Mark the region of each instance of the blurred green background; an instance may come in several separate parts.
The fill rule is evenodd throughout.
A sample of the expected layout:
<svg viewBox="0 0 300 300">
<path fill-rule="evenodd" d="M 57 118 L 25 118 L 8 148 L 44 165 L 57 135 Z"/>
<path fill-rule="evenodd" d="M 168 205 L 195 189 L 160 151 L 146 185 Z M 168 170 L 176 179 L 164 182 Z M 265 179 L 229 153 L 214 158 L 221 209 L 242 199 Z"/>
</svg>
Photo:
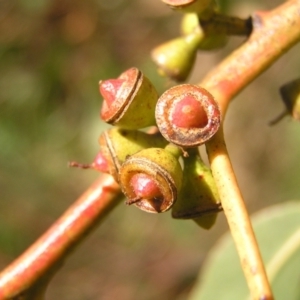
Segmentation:
<svg viewBox="0 0 300 300">
<path fill-rule="evenodd" d="M 101 99 L 98 93 L 98 80 L 117 76 L 126 69 L 133 66 L 140 68 L 152 81 L 161 93 L 173 84 L 158 76 L 149 55 L 153 47 L 178 35 L 181 15 L 170 10 L 158 0 L 115 0 L 111 1 L 99 0 L 39 0 L 1 0 L 0 7 L 0 267 L 4 268 L 42 234 L 75 200 L 99 175 L 94 171 L 85 171 L 67 168 L 68 161 L 91 162 L 98 150 L 98 136 L 105 127 L 99 118 Z M 178 221 L 171 219 L 170 214 L 152 215 L 121 204 L 80 246 L 70 257 L 49 287 L 46 299 L 120 299 L 124 300 L 139 299 L 151 300 L 184 299 L 195 281 L 207 253 L 219 236 L 228 229 L 224 215 L 220 214 L 216 226 L 210 231 L 201 230 L 191 221 Z M 268 122 L 278 115 L 284 108 L 278 93 L 279 85 L 300 76 L 299 44 L 289 52 L 241 93 L 232 104 L 225 123 L 225 129 L 228 146 L 241 188 L 251 213 L 269 205 L 292 199 L 300 199 L 300 157 L 299 153 L 300 125 L 288 117 L 274 127 L 268 126 Z M 189 82 L 196 83 L 212 68 L 242 42 L 244 38 L 232 38 L 224 49 L 210 53 L 200 53 Z M 222 1 L 223 11 L 247 18 L 253 11 L 268 9 L 278 5 L 280 1 Z"/>
</svg>

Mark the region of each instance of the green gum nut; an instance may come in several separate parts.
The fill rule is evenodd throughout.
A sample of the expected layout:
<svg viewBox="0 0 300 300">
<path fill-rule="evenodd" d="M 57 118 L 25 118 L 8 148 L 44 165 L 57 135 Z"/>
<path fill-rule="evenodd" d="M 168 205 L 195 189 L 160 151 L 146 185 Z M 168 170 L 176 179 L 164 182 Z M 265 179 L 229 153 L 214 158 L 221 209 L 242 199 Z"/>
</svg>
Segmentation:
<svg viewBox="0 0 300 300">
<path fill-rule="evenodd" d="M 192 219 L 200 226 L 206 229 L 211 228 L 215 222 L 218 212 L 222 210 L 222 208 L 216 186 L 210 170 L 202 161 L 200 157 L 197 153 L 193 152 L 186 158 L 184 160 L 183 182 L 181 191 L 177 201 L 172 208 L 172 217 L 178 219 Z"/>
<path fill-rule="evenodd" d="M 198 49 L 201 50 L 212 50 L 219 49 L 223 47 L 227 44 L 228 40 L 228 39 L 227 35 L 214 33 L 210 32 L 211 33 L 206 33 L 202 28 L 200 24 L 198 15 L 194 13 L 188 13 L 190 14 L 185 14 L 182 19 L 181 27 L 181 31 L 183 35 L 187 35 L 192 33 L 193 32 L 198 32 L 198 35 L 201 36 L 201 41 L 199 42 Z"/>
<path fill-rule="evenodd" d="M 171 40 L 155 48 L 151 53 L 152 59 L 158 67 L 158 71 L 162 76 L 166 76 L 178 82 L 185 81 L 189 75 L 195 62 L 197 49 L 201 39 L 198 32 L 193 32 L 191 34 Z"/>
<path fill-rule="evenodd" d="M 298 78 L 284 85 L 280 88 L 280 93 L 285 105 L 288 112 L 293 118 L 294 119 L 299 121 L 300 119 L 300 78 Z"/>
<path fill-rule="evenodd" d="M 154 112 L 155 107 L 158 97 L 157 91 L 147 77 L 143 75 L 143 73 L 136 68 L 131 68 L 124 72 L 117 79 L 111 79 L 99 82 L 99 87 L 100 93 L 103 97 L 103 104 L 100 115 L 103 120 L 108 123 L 114 125 L 127 129 L 138 129 L 150 126 L 155 125 Z"/>
<path fill-rule="evenodd" d="M 104 157 L 108 163 L 109 172 L 114 178 L 118 182 L 120 177 L 118 176 L 121 165 L 126 159 L 126 157 L 147 148 L 152 147 L 166 147 L 167 141 L 159 134 L 148 134 L 144 132 L 136 130 L 128 130 L 115 127 L 102 133 L 99 138 L 99 143 L 101 148 L 101 152 Z"/>
<path fill-rule="evenodd" d="M 212 0 L 162 0 L 162 2 L 166 4 L 175 10 L 179 10 L 186 13 L 187 12 L 194 12 L 201 13 L 206 10 L 210 8 L 214 3 L 214 1 Z"/>
<path fill-rule="evenodd" d="M 160 148 L 148 148 L 137 153 L 127 158 L 121 167 L 119 176 L 121 188 L 127 199 L 126 204 L 133 204 L 141 210 L 151 213 L 160 213 L 169 210 L 176 201 L 181 187 L 182 177 L 182 169 L 177 158 L 168 151 Z"/>
</svg>

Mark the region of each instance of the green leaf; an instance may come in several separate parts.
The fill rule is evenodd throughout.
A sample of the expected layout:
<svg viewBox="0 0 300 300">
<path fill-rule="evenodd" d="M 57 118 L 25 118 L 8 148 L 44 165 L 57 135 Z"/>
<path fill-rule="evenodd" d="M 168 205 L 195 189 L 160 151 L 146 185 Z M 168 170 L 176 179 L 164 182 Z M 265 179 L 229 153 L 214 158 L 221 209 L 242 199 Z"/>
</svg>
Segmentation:
<svg viewBox="0 0 300 300">
<path fill-rule="evenodd" d="M 292 201 L 286 203 L 269 207 L 257 213 L 253 216 L 252 221 L 263 259 L 265 263 L 274 294 L 277 300 L 300 300 L 300 203 L 296 201 Z M 230 233 L 226 233 L 211 251 L 203 267 L 202 272 L 190 296 L 189 300 L 226 299 L 235 300 L 250 299 L 249 292 L 232 239 Z"/>
</svg>

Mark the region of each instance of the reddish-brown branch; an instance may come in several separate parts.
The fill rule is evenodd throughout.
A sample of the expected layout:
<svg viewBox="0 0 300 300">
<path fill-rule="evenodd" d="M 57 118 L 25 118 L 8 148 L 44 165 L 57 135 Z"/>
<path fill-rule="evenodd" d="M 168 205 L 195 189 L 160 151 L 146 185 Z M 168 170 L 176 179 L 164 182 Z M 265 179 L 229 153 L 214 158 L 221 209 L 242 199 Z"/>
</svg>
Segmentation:
<svg viewBox="0 0 300 300">
<path fill-rule="evenodd" d="M 253 33 L 245 44 L 235 51 L 216 68 L 209 73 L 200 85 L 208 89 L 219 102 L 223 118 L 224 119 L 228 106 L 233 97 L 271 65 L 274 61 L 295 44 L 300 38 L 300 1 L 293 0 L 287 2 L 270 12 L 259 12 L 253 17 L 254 25 Z M 246 208 L 229 158 L 222 130 L 220 130 L 207 144 L 207 150 L 213 174 L 216 181 L 222 204 L 240 259 L 241 263 L 250 291 L 252 299 L 273 299 L 272 294 L 260 253 Z"/>
<path fill-rule="evenodd" d="M 102 175 L 54 224 L 50 229 L 27 250 L 6 269 L 0 275 L 0 299 L 11 299 L 23 293 L 25 299 L 35 299 L 32 295 L 37 295 L 29 289 L 46 277 L 52 275 L 53 268 L 62 263 L 63 259 L 86 234 L 114 208 L 119 203 L 121 194 L 119 186 L 110 175 Z"/>
<path fill-rule="evenodd" d="M 213 94 L 220 104 L 224 116 L 231 99 L 235 96 L 253 80 L 289 49 L 300 40 L 300 4 L 299 0 L 291 0 L 269 12 L 257 12 L 253 17 L 254 26 L 252 34 L 244 44 L 236 50 L 214 69 L 202 80 L 201 85 Z"/>
</svg>

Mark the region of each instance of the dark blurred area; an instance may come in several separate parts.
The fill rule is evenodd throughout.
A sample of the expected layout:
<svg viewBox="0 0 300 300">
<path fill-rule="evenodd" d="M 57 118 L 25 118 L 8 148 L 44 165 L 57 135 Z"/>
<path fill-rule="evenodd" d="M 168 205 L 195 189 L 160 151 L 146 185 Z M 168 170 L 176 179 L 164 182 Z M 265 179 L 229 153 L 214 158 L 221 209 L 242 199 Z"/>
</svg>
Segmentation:
<svg viewBox="0 0 300 300">
<path fill-rule="evenodd" d="M 0 267 L 4 268 L 38 238 L 99 175 L 94 171 L 85 171 L 67 168 L 67 163 L 71 160 L 91 162 L 98 150 L 98 135 L 107 127 L 99 119 L 101 100 L 98 91 L 98 80 L 117 76 L 126 69 L 133 66 L 140 68 L 152 81 L 161 93 L 172 84 L 167 80 L 158 76 L 155 67 L 150 59 L 150 52 L 153 47 L 178 35 L 180 14 L 173 12 L 159 1 L 139 0 L 89 0 L 83 1 L 51 0 L 0 0 Z M 225 217 L 220 213 L 216 226 L 209 232 L 199 228 L 191 221 L 172 221 L 170 214 L 152 215 L 121 204 L 79 247 L 70 257 L 50 285 L 46 299 L 80 300 L 85 299 L 139 299 L 152 300 L 185 299 L 210 248 L 227 228 Z M 287 118 L 275 126 L 268 126 L 268 122 L 277 116 L 284 108 L 277 89 L 288 81 L 300 76 L 299 44 L 290 51 L 250 85 L 236 98 L 229 110 L 225 124 L 228 146 L 241 188 L 251 212 L 278 202 L 300 198 L 299 156 L 300 124 Z M 197 62 L 189 81 L 196 84 L 212 68 L 242 42 L 244 38 L 232 38 L 224 49 L 210 53 L 199 53 Z M 254 10 L 269 9 L 278 5 L 281 1 L 221 1 L 224 12 L 247 18 Z"/>
</svg>

